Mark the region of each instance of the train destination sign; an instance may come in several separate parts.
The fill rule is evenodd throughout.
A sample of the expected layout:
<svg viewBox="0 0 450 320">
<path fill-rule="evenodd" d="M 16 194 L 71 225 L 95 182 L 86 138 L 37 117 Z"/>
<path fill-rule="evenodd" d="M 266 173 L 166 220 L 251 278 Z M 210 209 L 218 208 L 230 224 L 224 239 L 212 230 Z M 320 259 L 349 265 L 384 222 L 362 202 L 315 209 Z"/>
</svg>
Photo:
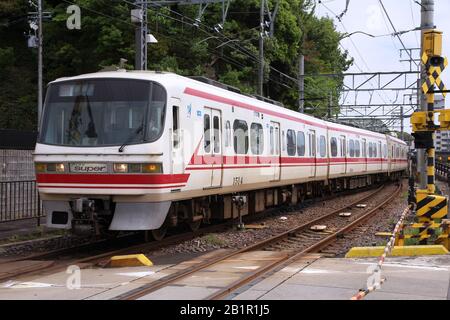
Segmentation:
<svg viewBox="0 0 450 320">
<path fill-rule="evenodd" d="M 70 172 L 81 173 L 106 173 L 107 171 L 107 165 L 104 163 L 70 163 Z"/>
</svg>

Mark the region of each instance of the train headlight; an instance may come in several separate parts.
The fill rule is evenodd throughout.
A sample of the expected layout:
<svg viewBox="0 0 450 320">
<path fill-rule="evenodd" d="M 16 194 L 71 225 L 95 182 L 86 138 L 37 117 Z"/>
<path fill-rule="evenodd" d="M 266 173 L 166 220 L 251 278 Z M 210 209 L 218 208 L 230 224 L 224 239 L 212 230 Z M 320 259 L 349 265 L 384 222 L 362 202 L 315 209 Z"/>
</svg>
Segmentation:
<svg viewBox="0 0 450 320">
<path fill-rule="evenodd" d="M 128 171 L 128 164 L 122 163 L 115 163 L 113 167 L 114 171 L 114 172 L 119 173 L 127 173 Z"/>
<path fill-rule="evenodd" d="M 46 166 L 46 171 L 49 172 L 56 172 L 56 164 L 54 163 L 48 163 Z"/>
<path fill-rule="evenodd" d="M 35 169 L 37 173 L 51 172 L 52 173 L 56 172 L 60 173 L 65 171 L 65 165 L 62 163 L 36 163 L 35 165 Z"/>
<path fill-rule="evenodd" d="M 114 163 L 113 168 L 114 172 L 117 173 L 162 173 L 162 164 L 160 163 Z"/>
<path fill-rule="evenodd" d="M 36 173 L 41 173 L 46 172 L 46 165 L 43 163 L 36 163 L 35 165 L 35 169 Z"/>
<path fill-rule="evenodd" d="M 141 171 L 141 164 L 130 163 L 129 165 L 128 163 L 128 172 L 131 173 L 140 173 Z"/>
<path fill-rule="evenodd" d="M 142 172 L 145 173 L 162 173 L 162 165 L 159 163 L 148 163 L 146 164 L 142 164 Z"/>
</svg>

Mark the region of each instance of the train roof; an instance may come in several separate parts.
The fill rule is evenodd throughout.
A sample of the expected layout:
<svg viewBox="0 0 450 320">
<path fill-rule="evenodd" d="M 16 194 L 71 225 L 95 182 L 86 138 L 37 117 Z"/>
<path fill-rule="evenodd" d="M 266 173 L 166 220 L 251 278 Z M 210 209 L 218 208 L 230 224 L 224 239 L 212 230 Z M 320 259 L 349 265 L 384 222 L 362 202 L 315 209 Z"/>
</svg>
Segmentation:
<svg viewBox="0 0 450 320">
<path fill-rule="evenodd" d="M 200 78 L 191 78 L 182 76 L 171 72 L 155 71 L 141 71 L 137 70 L 129 71 L 122 69 L 115 71 L 102 71 L 94 73 L 84 74 L 76 76 L 59 78 L 49 83 L 53 83 L 74 80 L 101 78 L 118 78 L 144 80 L 149 80 L 157 82 L 168 88 L 180 91 L 180 94 L 184 92 L 187 84 L 195 89 L 200 89 L 208 87 L 208 92 L 217 95 L 219 95 L 248 104 L 256 105 L 268 111 L 275 112 L 294 118 L 300 119 L 316 125 L 333 129 L 349 130 L 357 134 L 374 136 L 380 138 L 385 138 L 384 134 L 379 133 L 355 127 L 352 127 L 338 123 L 325 121 L 306 114 L 302 114 L 296 111 L 284 107 L 277 103 L 269 103 L 270 99 L 264 99 L 244 94 L 238 92 L 238 89 L 231 90 L 227 90 L 226 85 L 223 87 L 208 83 Z M 391 136 L 389 138 L 399 143 L 406 144 L 404 141 Z M 183 85 L 180 85 L 180 81 L 173 81 L 183 79 Z"/>
</svg>

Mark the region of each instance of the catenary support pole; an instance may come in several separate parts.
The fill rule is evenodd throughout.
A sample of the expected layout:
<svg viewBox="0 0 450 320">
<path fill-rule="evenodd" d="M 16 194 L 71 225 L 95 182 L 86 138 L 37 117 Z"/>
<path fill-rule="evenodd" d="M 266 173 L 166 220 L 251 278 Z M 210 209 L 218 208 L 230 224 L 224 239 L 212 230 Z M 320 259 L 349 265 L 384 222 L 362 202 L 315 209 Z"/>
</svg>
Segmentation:
<svg viewBox="0 0 450 320">
<path fill-rule="evenodd" d="M 264 10 L 265 0 L 261 0 L 260 7 L 260 27 L 259 48 L 259 59 L 258 80 L 258 94 L 262 96 L 263 96 L 263 92 L 264 72 Z"/>
<path fill-rule="evenodd" d="M 43 10 L 42 5 L 42 0 L 38 0 L 38 128 L 41 120 L 42 110 L 42 106 L 43 100 L 42 102 L 43 92 L 43 42 L 42 19 L 42 14 Z"/>
<path fill-rule="evenodd" d="M 301 54 L 300 53 L 299 58 L 298 83 L 299 99 L 298 103 L 298 110 L 300 113 L 304 113 L 304 56 L 305 55 Z"/>
<path fill-rule="evenodd" d="M 427 29 L 434 29 L 434 0 L 421 0 L 421 41 L 421 52 L 423 52 L 423 47 L 424 31 Z M 417 149 L 417 168 L 419 175 L 419 185 L 420 189 L 427 189 L 427 171 L 426 150 L 422 149 Z M 422 92 L 420 102 L 420 108 L 423 112 L 428 110 L 428 105 L 426 95 Z M 424 66 L 422 64 L 421 69 L 421 79 L 420 84 L 424 82 L 426 78 L 426 74 Z M 418 89 L 421 93 L 420 85 Z"/>
</svg>

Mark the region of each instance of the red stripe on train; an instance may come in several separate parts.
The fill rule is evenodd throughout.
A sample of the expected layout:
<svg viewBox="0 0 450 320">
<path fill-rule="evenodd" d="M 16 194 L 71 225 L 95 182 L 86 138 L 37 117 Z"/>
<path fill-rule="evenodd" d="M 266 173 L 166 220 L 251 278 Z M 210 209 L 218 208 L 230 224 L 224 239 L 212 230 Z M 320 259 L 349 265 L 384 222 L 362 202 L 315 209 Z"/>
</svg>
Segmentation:
<svg viewBox="0 0 450 320">
<path fill-rule="evenodd" d="M 114 186 L 90 186 L 92 185 L 84 186 L 61 186 L 51 185 L 39 186 L 39 188 L 75 188 L 96 189 L 163 189 L 176 188 L 183 187 L 186 185 L 182 184 L 184 185 L 161 186 L 149 187 L 137 187 L 139 186 L 134 187 Z"/>
<path fill-rule="evenodd" d="M 187 183 L 190 174 L 151 174 L 147 175 L 143 174 L 41 174 L 43 173 L 37 174 L 37 183 L 67 183 L 90 184 L 158 184 Z"/>
</svg>

